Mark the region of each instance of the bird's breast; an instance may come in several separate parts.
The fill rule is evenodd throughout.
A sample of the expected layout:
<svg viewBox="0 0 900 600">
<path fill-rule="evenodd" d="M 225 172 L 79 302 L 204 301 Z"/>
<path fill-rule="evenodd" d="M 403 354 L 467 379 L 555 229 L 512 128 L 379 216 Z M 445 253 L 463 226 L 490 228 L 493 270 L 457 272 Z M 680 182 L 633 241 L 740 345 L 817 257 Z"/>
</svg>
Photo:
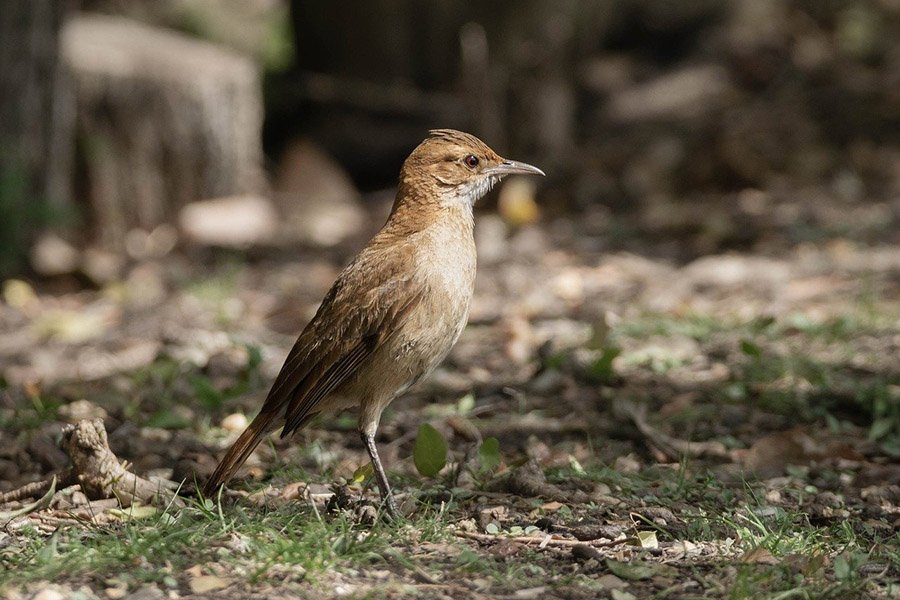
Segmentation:
<svg viewBox="0 0 900 600">
<path fill-rule="evenodd" d="M 469 231 L 446 227 L 437 229 L 424 236 L 415 253 L 416 277 L 420 278 L 425 292 L 421 301 L 398 337 L 395 357 L 401 360 L 407 360 L 416 372 L 411 375 L 416 379 L 429 372 L 440 363 L 458 339 L 467 322 L 474 289 L 476 258 L 474 242 Z"/>
</svg>

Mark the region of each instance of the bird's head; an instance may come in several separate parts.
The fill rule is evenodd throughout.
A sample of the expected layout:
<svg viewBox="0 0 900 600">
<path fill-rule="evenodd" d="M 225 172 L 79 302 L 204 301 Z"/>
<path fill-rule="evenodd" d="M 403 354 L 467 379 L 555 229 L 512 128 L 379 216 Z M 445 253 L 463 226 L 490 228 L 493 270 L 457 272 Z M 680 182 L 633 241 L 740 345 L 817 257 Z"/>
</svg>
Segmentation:
<svg viewBox="0 0 900 600">
<path fill-rule="evenodd" d="M 531 165 L 503 158 L 475 136 L 451 129 L 436 129 L 413 151 L 403 164 L 400 176 L 401 191 L 412 192 L 417 196 L 425 192 L 442 205 L 462 205 L 470 208 L 506 175 L 519 174 L 544 175 L 543 171 Z"/>
</svg>

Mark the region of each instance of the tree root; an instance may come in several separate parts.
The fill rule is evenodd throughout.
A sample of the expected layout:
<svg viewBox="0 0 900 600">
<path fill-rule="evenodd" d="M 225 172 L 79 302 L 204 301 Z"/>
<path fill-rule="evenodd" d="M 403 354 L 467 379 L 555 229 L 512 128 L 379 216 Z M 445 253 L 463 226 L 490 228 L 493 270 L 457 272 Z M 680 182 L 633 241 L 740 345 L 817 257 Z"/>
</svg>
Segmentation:
<svg viewBox="0 0 900 600">
<path fill-rule="evenodd" d="M 183 503 L 176 495 L 179 486 L 176 482 L 159 479 L 150 480 L 138 476 L 127 470 L 127 464 L 119 461 L 109 448 L 107 434 L 102 419 L 84 419 L 64 429 L 60 445 L 70 458 L 73 466 L 56 475 L 58 489 L 78 484 L 90 501 L 115 497 L 123 508 L 136 503 L 145 504 L 179 504 Z M 42 481 L 30 483 L 15 490 L 0 495 L 0 504 L 40 496 L 51 488 L 53 477 Z"/>
</svg>

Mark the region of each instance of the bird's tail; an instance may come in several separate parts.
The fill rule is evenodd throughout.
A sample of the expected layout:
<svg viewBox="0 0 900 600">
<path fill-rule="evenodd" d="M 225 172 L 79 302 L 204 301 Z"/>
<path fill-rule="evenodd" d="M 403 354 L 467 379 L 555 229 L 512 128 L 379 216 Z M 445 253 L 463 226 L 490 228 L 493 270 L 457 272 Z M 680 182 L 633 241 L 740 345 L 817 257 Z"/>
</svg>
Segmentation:
<svg viewBox="0 0 900 600">
<path fill-rule="evenodd" d="M 258 415 L 232 445 L 204 486 L 203 492 L 205 497 L 214 497 L 220 487 L 226 484 L 234 475 L 264 438 L 266 434 L 273 430 L 272 423 L 276 414 L 268 412 L 263 412 Z"/>
</svg>

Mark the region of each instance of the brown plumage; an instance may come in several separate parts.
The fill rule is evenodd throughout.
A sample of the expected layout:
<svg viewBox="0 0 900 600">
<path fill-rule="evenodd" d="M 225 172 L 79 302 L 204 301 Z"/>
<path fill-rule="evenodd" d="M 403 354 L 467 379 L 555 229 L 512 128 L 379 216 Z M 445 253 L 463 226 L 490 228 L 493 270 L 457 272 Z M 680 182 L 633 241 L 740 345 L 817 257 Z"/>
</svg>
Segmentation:
<svg viewBox="0 0 900 600">
<path fill-rule="evenodd" d="M 397 196 L 387 222 L 355 259 L 340 274 L 313 317 L 292 348 L 257 417 L 230 448 L 206 484 L 204 493 L 211 495 L 234 475 L 267 433 L 283 426 L 282 437 L 292 434 L 318 414 L 355 406 L 359 408 L 359 431 L 372 460 L 378 484 L 388 512 L 398 514 L 373 440 L 383 409 L 396 397 L 439 364 L 450 350 L 465 326 L 473 292 L 476 258 L 473 234 L 473 204 L 505 175 L 516 173 L 544 174 L 536 167 L 503 159 L 476 137 L 456 130 L 435 130 L 413 151 L 402 166 Z"/>
</svg>

